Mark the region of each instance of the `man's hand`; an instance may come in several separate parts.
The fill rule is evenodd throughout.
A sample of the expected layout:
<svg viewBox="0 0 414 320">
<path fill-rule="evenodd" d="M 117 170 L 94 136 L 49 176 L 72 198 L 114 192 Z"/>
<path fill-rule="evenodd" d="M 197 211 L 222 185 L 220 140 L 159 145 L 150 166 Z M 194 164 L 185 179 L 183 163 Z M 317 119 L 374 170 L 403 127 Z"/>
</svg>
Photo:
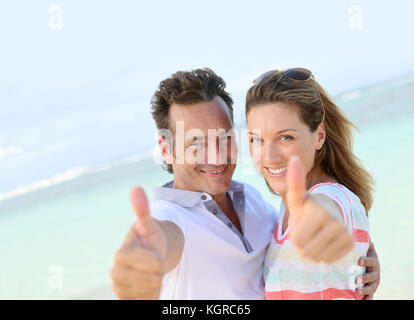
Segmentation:
<svg viewBox="0 0 414 320">
<path fill-rule="evenodd" d="M 298 157 L 294 156 L 289 161 L 287 172 L 287 207 L 289 215 L 290 240 L 299 250 L 303 257 L 307 258 L 315 262 L 332 263 L 347 254 L 354 246 L 354 241 L 353 237 L 346 229 L 343 223 L 330 212 L 314 197 L 310 196 L 306 196 L 306 180 L 305 171 Z"/>
<path fill-rule="evenodd" d="M 120 299 L 158 299 L 165 267 L 165 259 L 167 248 L 167 238 L 163 229 L 157 221 L 151 217 L 147 198 L 143 189 L 136 187 L 131 190 L 131 203 L 137 218 L 136 222 L 127 235 L 121 248 L 116 252 L 114 265 L 110 274 L 113 281 L 113 290 Z"/>
<path fill-rule="evenodd" d="M 370 240 L 369 248 L 366 256 L 359 259 L 358 264 L 366 267 L 366 273 L 357 277 L 356 280 L 356 284 L 364 284 L 363 287 L 356 290 L 356 293 L 361 296 L 364 296 L 363 300 L 372 300 L 375 293 L 380 283 L 380 265 L 379 261 L 374 245 Z"/>
</svg>

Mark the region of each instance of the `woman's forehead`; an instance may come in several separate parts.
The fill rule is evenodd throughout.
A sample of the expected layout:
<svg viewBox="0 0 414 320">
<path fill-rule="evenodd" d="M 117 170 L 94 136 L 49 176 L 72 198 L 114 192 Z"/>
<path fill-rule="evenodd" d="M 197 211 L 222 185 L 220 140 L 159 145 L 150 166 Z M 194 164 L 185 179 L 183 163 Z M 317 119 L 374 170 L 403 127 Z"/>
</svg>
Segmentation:
<svg viewBox="0 0 414 320">
<path fill-rule="evenodd" d="M 289 129 L 295 130 L 299 133 L 303 131 L 307 128 L 306 124 L 302 121 L 295 107 L 291 105 L 278 103 L 279 104 L 272 104 L 256 106 L 249 112 L 247 119 L 247 123 L 250 133 L 253 130 L 261 130 L 264 134 L 267 132 L 273 134 L 276 132 L 283 131 Z"/>
<path fill-rule="evenodd" d="M 262 121 L 268 119 L 272 119 L 270 120 L 280 122 L 287 121 L 299 121 L 299 115 L 297 111 L 297 107 L 289 103 L 279 102 L 277 103 L 272 103 L 259 105 L 252 108 L 247 116 L 248 121 Z"/>
</svg>

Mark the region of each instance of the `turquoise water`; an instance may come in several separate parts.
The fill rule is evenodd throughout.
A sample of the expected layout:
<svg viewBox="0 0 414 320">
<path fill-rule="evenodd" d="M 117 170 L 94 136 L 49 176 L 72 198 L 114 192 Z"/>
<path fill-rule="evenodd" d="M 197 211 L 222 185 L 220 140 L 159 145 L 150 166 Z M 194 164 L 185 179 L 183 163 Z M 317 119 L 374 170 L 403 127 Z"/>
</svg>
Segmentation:
<svg viewBox="0 0 414 320">
<path fill-rule="evenodd" d="M 132 221 L 133 214 L 129 204 L 129 191 L 132 186 L 139 185 L 145 188 L 151 199 L 151 188 L 172 179 L 170 175 L 149 159 L 97 173 L 86 175 L 49 188 L 0 203 L 0 299 L 32 299 L 111 298 L 109 272 L 112 265 L 113 254 L 120 245 Z M 414 175 L 411 164 L 414 153 L 414 82 L 410 79 L 369 88 L 347 96 L 337 97 L 338 104 L 343 107 L 351 119 L 359 126 L 361 131 L 355 134 L 355 151 L 375 178 L 376 186 L 374 205 L 370 213 L 371 237 L 375 244 L 381 263 L 381 285 L 376 294 L 377 299 L 414 299 L 414 257 L 412 253 L 414 246 L 410 236 L 414 227 L 414 219 L 411 215 L 411 201 Z M 253 173 L 250 166 L 246 164 L 237 166 L 235 178 L 249 183 L 261 190 L 266 200 L 278 206 L 279 200 L 270 194 L 260 176 Z"/>
</svg>

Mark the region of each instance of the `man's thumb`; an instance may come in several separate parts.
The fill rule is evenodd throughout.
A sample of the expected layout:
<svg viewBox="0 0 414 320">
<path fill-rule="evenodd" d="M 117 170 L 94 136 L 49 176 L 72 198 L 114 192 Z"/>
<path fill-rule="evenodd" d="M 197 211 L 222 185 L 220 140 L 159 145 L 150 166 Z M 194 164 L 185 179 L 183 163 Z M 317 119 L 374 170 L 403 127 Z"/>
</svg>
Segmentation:
<svg viewBox="0 0 414 320">
<path fill-rule="evenodd" d="M 131 191 L 130 195 L 132 207 L 134 211 L 137 218 L 136 224 L 136 230 L 140 236 L 145 237 L 149 236 L 151 225 L 152 220 L 151 216 L 147 197 L 144 190 L 139 187 L 134 187 Z"/>
<path fill-rule="evenodd" d="M 134 187 L 131 191 L 131 204 L 137 218 L 132 230 L 134 235 L 133 240 L 125 241 L 128 246 L 131 242 L 136 244 L 136 236 L 138 236 L 141 244 L 146 248 L 155 249 L 163 258 L 166 253 L 166 239 L 162 229 L 155 219 L 153 219 L 150 213 L 150 209 L 147 197 L 144 190 L 139 187 Z"/>
<path fill-rule="evenodd" d="M 292 156 L 288 163 L 287 172 L 287 181 L 286 179 L 287 187 L 287 205 L 290 213 L 294 219 L 299 219 L 302 211 L 302 207 L 304 202 L 306 190 L 305 188 L 306 182 L 305 170 L 300 160 L 297 156 Z"/>
</svg>

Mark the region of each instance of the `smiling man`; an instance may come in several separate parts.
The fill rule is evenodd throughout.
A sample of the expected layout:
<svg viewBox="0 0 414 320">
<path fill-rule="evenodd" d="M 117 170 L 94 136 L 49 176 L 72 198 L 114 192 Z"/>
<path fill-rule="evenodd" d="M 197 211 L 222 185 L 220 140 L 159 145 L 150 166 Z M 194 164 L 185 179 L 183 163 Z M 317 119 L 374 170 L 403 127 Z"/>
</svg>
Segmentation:
<svg viewBox="0 0 414 320">
<path fill-rule="evenodd" d="M 154 200 L 149 204 L 142 188 L 134 188 L 131 193 L 131 200 L 137 219 L 127 235 L 122 246 L 115 254 L 115 262 L 111 272 L 114 291 L 120 299 L 264 299 L 263 265 L 267 247 L 270 242 L 278 217 L 278 210 L 264 201 L 259 191 L 244 183 L 231 180 L 236 166 L 237 148 L 233 138 L 233 101 L 225 89 L 225 82 L 208 68 L 185 72 L 178 72 L 161 82 L 152 100 L 153 116 L 160 133 L 159 147 L 167 169 L 175 178 L 163 186 L 154 189 Z M 357 293 L 371 298 L 379 284 L 379 265 L 374 248 L 361 260 L 367 268 L 367 273 L 360 277 L 360 283 L 369 283 Z"/>
</svg>

